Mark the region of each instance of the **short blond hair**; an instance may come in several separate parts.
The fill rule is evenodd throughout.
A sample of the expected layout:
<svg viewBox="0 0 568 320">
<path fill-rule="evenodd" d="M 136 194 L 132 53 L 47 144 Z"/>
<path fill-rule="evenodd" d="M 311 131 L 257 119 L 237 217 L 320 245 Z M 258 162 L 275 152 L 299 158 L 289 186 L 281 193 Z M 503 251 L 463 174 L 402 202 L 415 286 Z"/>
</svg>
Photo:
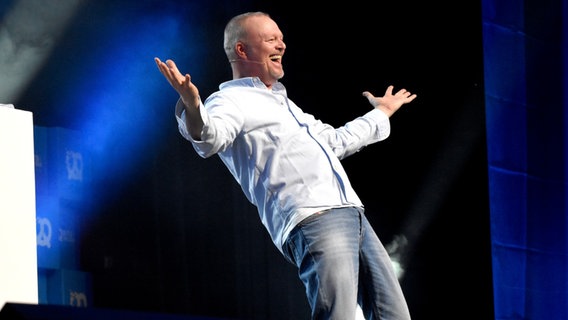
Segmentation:
<svg viewBox="0 0 568 320">
<path fill-rule="evenodd" d="M 254 12 L 248 12 L 237 15 L 230 19 L 226 26 L 224 30 L 224 49 L 228 59 L 232 60 L 237 58 L 235 53 L 234 48 L 237 42 L 240 41 L 246 37 L 247 30 L 244 26 L 244 22 L 251 17 L 256 17 L 261 16 L 270 17 L 267 13 L 259 11 Z"/>
</svg>

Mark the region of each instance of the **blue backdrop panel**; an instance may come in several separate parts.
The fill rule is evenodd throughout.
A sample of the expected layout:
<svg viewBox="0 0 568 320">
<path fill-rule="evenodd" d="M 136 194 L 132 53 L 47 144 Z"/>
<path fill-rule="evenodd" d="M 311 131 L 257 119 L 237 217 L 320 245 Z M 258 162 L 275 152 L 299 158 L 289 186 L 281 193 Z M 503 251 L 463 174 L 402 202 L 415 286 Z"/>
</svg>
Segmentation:
<svg viewBox="0 0 568 320">
<path fill-rule="evenodd" d="M 495 319 L 567 319 L 566 244 L 566 153 L 567 147 L 565 135 L 567 105 L 565 96 L 558 93 L 566 91 L 565 70 L 561 67 L 566 65 L 565 43 L 567 7 L 567 0 L 533 1 L 505 1 L 483 0 L 483 23 L 484 57 L 491 222 Z"/>
</svg>

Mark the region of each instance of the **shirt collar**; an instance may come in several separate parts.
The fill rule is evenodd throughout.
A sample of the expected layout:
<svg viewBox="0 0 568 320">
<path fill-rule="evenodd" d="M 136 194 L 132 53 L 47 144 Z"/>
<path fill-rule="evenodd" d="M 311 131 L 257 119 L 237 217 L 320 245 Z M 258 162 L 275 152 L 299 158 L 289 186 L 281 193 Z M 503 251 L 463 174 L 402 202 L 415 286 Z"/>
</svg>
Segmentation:
<svg viewBox="0 0 568 320">
<path fill-rule="evenodd" d="M 236 79 L 231 80 L 221 83 L 219 87 L 221 90 L 234 87 L 253 87 L 257 88 L 266 89 L 266 85 L 257 77 L 246 77 L 242 78 Z M 276 83 L 272 85 L 272 92 L 276 93 L 281 92 L 285 92 L 285 88 L 283 84 L 277 81 Z"/>
</svg>

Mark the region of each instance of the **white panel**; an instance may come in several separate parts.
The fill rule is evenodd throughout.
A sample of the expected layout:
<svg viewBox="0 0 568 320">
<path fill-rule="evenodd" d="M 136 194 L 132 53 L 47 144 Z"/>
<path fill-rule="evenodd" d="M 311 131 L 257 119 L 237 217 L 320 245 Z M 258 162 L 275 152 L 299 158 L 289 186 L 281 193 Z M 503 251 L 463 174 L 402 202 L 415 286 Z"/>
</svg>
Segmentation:
<svg viewBox="0 0 568 320">
<path fill-rule="evenodd" d="M 0 309 L 6 302 L 38 304 L 38 291 L 36 229 L 34 156 L 33 125 L 33 116 L 31 112 L 4 107 L 0 107 Z"/>
</svg>

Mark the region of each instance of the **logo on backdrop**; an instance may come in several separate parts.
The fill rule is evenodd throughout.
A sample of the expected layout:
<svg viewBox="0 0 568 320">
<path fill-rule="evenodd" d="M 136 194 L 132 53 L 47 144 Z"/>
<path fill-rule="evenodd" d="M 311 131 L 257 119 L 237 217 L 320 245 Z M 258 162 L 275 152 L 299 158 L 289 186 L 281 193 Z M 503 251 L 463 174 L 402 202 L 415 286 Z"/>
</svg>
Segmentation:
<svg viewBox="0 0 568 320">
<path fill-rule="evenodd" d="M 51 246 L 52 228 L 50 220 L 48 218 L 44 218 L 38 217 L 36 220 L 38 228 L 37 239 L 37 245 L 41 247 L 45 247 L 50 248 Z"/>
<path fill-rule="evenodd" d="M 68 180 L 72 180 L 81 181 L 83 180 L 83 162 L 82 153 L 69 150 L 66 153 L 66 162 L 67 176 Z"/>
<path fill-rule="evenodd" d="M 86 294 L 82 292 L 78 292 L 72 291 L 70 293 L 70 299 L 69 303 L 71 306 L 80 307 L 86 307 L 88 306 Z"/>
<path fill-rule="evenodd" d="M 74 233 L 72 230 L 59 228 L 59 233 L 58 240 L 61 242 L 71 242 L 69 243 L 75 242 L 75 238 Z"/>
</svg>

